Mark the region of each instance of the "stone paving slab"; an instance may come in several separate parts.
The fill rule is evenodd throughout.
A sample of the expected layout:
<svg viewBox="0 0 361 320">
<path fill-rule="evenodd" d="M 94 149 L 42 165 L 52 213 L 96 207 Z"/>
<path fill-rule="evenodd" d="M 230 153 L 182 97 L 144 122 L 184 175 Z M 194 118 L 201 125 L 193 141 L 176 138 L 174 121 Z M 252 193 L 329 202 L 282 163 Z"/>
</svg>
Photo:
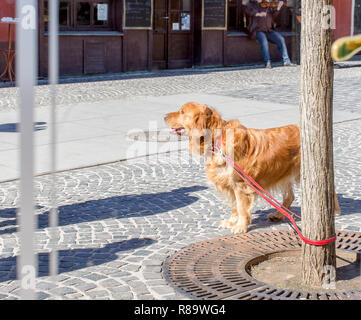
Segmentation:
<svg viewBox="0 0 361 320">
<path fill-rule="evenodd" d="M 238 119 L 247 127 L 264 128 L 275 127 L 298 122 L 298 109 L 296 105 L 245 99 L 240 97 L 212 94 L 194 94 L 181 94 L 168 96 L 143 98 L 131 100 L 127 99 L 81 104 L 59 108 L 57 112 L 57 170 L 60 171 L 96 165 L 148 155 L 189 148 L 186 141 L 159 143 L 148 143 L 141 141 L 135 142 L 128 138 L 128 134 L 143 130 L 155 131 L 160 130 L 168 132 L 163 120 L 164 114 L 177 110 L 183 104 L 190 101 L 194 101 L 207 104 L 217 109 L 225 119 Z M 0 144 L 0 165 L 8 168 L 0 171 L 0 181 L 6 181 L 19 178 L 19 147 L 20 143 L 18 128 L 16 121 L 18 114 L 14 111 L 0 112 Z M 35 156 L 36 161 L 35 174 L 41 174 L 50 172 L 51 166 L 50 113 L 49 109 L 36 109 L 34 132 Z M 351 120 L 356 117 L 354 113 L 335 109 L 334 120 L 339 121 Z"/>
</svg>

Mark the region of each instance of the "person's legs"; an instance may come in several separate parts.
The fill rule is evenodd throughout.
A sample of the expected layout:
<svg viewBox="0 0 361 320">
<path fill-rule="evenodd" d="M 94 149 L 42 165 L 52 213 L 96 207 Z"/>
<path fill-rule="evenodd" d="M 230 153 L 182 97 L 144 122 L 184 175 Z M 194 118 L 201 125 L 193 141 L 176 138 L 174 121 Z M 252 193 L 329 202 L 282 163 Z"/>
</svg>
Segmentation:
<svg viewBox="0 0 361 320">
<path fill-rule="evenodd" d="M 257 31 L 256 34 L 256 39 L 260 46 L 263 59 L 266 64 L 271 60 L 270 58 L 268 41 L 267 38 L 266 34 L 263 32 Z"/>
<path fill-rule="evenodd" d="M 282 56 L 284 64 L 290 64 L 290 57 L 289 59 L 287 48 L 284 37 L 279 33 L 273 30 L 272 30 L 268 33 L 267 34 L 267 40 L 277 45 L 278 49 Z"/>
</svg>

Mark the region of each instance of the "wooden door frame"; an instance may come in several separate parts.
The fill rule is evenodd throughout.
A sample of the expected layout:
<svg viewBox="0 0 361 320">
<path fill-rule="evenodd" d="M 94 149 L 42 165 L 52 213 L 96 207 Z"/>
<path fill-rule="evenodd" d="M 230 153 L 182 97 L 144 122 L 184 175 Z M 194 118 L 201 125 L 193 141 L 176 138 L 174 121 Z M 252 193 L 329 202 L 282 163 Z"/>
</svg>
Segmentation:
<svg viewBox="0 0 361 320">
<path fill-rule="evenodd" d="M 194 0 L 190 0 L 190 7 L 191 5 L 190 12 L 191 18 L 190 25 L 191 29 L 189 33 L 190 39 L 189 38 L 190 44 L 190 62 L 193 69 L 194 65 L 194 17 L 195 7 Z M 168 44 L 167 49 L 167 69 L 169 69 L 169 65 L 170 47 L 169 43 L 171 42 L 170 37 L 172 34 L 170 19 L 168 19 L 168 30 L 167 34 L 168 38 L 167 41 Z M 171 0 L 169 0 L 168 3 L 168 17 L 170 17 L 170 4 L 169 4 Z"/>
<path fill-rule="evenodd" d="M 164 2 L 166 2 L 166 16 L 168 17 L 167 22 L 166 32 L 164 42 L 165 40 L 165 69 L 169 69 L 171 48 L 170 43 L 171 45 L 172 28 L 170 19 L 171 15 L 171 9 L 170 0 Z M 191 29 L 189 32 L 190 49 L 189 50 L 189 60 L 192 68 L 194 65 L 194 23 L 195 19 L 194 15 L 195 9 L 194 0 L 190 0 L 190 7 L 191 5 L 190 11 L 191 19 L 190 24 Z M 154 16 L 156 11 L 155 5 L 154 3 L 154 10 L 153 14 Z M 155 29 L 153 24 L 153 35 L 155 30 Z M 153 21 L 155 21 L 155 17 L 153 16 Z M 154 61 L 152 57 L 152 66 Z"/>
<path fill-rule="evenodd" d="M 151 32 L 152 37 L 152 41 L 150 42 L 152 46 L 151 55 L 150 57 L 152 69 L 154 69 L 153 65 L 154 61 L 162 61 L 160 60 L 154 60 L 153 57 L 154 43 L 153 39 L 155 34 L 157 34 L 155 29 L 155 25 L 156 17 L 155 18 L 156 11 L 155 0 L 153 0 L 153 15 L 152 20 L 153 18 L 153 24 Z M 168 21 L 166 27 L 164 27 L 164 40 L 163 38 L 164 44 L 164 53 L 165 59 L 163 60 L 164 62 L 165 68 L 159 68 L 162 69 L 168 69 L 168 26 L 169 22 Z M 164 15 L 167 16 L 169 12 L 168 7 L 169 9 L 169 0 L 164 0 L 165 7 L 165 11 Z"/>
</svg>

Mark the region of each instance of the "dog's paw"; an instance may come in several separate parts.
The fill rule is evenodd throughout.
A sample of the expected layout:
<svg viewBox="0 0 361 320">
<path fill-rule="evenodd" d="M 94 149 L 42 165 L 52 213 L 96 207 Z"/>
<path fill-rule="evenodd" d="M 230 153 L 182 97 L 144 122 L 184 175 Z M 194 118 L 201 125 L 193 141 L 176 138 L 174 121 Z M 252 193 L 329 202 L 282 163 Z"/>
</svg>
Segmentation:
<svg viewBox="0 0 361 320">
<path fill-rule="evenodd" d="M 241 233 L 246 233 L 248 229 L 248 226 L 245 224 L 239 224 L 235 225 L 232 229 L 232 233 L 234 234 Z"/>
<path fill-rule="evenodd" d="M 269 215 L 268 214 L 268 219 L 273 222 L 276 222 L 283 221 L 285 217 L 283 214 L 277 211 L 278 212 L 273 213 Z"/>
<path fill-rule="evenodd" d="M 230 228 L 234 226 L 235 223 L 230 220 L 224 220 L 220 222 L 219 227 L 219 228 L 224 229 Z"/>
</svg>

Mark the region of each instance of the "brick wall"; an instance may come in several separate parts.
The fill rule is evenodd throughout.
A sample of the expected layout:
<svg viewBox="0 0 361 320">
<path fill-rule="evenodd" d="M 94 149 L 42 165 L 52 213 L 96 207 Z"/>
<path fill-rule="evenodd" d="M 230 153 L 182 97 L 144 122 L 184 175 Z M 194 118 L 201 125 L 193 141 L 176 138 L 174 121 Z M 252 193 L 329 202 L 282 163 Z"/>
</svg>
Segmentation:
<svg viewBox="0 0 361 320">
<path fill-rule="evenodd" d="M 15 17 L 15 0 L 0 0 L 0 19 L 4 17 Z M 5 41 L 6 43 L 8 36 L 8 25 L 3 23 L 0 23 L 0 42 Z M 15 24 L 12 29 L 15 30 Z"/>
<path fill-rule="evenodd" d="M 334 6 L 336 10 L 336 29 L 334 33 L 335 38 L 338 38 L 351 35 L 351 24 L 352 18 L 351 20 L 353 0 L 334 0 Z"/>
</svg>

